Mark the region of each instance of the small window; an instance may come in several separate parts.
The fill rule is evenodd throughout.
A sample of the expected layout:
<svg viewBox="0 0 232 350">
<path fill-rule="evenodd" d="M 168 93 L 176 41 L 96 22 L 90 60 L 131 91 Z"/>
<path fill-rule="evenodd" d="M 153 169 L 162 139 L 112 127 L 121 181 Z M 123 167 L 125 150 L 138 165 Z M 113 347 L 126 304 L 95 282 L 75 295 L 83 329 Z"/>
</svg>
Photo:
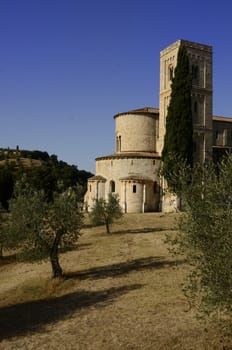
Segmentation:
<svg viewBox="0 0 232 350">
<path fill-rule="evenodd" d="M 91 190 L 91 185 L 89 185 L 89 192 L 91 192 L 92 188 Z"/>
<path fill-rule="evenodd" d="M 133 185 L 133 193 L 136 193 L 136 185 Z"/>
<path fill-rule="evenodd" d="M 116 150 L 117 152 L 121 152 L 121 136 L 117 136 L 116 139 Z"/>
<path fill-rule="evenodd" d="M 169 66 L 169 80 L 172 81 L 173 79 L 174 71 L 173 66 Z"/>
<path fill-rule="evenodd" d="M 113 193 L 115 192 L 115 183 L 116 182 L 112 181 L 110 183 L 110 192 Z"/>
<path fill-rule="evenodd" d="M 198 111 L 198 104 L 195 100 L 194 105 L 194 113 L 197 113 Z"/>
<path fill-rule="evenodd" d="M 192 65 L 192 78 L 193 80 L 197 80 L 199 77 L 199 67 L 196 65 Z"/>
<path fill-rule="evenodd" d="M 119 152 L 121 152 L 121 136 L 119 136 Z"/>
<path fill-rule="evenodd" d="M 219 138 L 219 131 L 217 129 L 215 132 L 215 137 L 217 141 Z"/>
<path fill-rule="evenodd" d="M 116 152 L 119 152 L 119 139 L 117 135 L 116 140 Z"/>
</svg>

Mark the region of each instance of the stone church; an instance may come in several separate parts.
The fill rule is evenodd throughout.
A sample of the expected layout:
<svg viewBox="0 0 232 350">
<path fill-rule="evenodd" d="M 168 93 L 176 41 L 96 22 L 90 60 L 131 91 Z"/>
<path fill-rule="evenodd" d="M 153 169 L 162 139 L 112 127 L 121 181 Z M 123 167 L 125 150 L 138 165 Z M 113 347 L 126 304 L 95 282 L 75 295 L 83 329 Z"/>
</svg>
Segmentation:
<svg viewBox="0 0 232 350">
<path fill-rule="evenodd" d="M 178 40 L 160 52 L 160 93 L 159 108 L 146 107 L 114 115 L 115 125 L 115 150 L 113 154 L 96 157 L 96 175 L 88 179 L 88 187 L 85 199 L 88 210 L 92 207 L 95 199 L 103 198 L 107 200 L 109 193 L 118 194 L 123 212 L 128 213 L 153 212 L 158 211 L 168 212 L 175 210 L 175 204 L 171 199 L 164 195 L 164 181 L 159 175 L 161 159 L 161 154 L 164 142 L 166 119 L 171 92 L 171 84 L 177 62 L 178 49 L 181 45 L 186 47 L 192 72 L 192 104 L 194 155 L 194 162 L 202 162 L 212 159 L 216 160 L 232 148 L 232 118 L 226 118 L 219 116 L 213 116 L 212 108 L 213 102 L 212 50 L 211 46 L 183 40 Z"/>
</svg>

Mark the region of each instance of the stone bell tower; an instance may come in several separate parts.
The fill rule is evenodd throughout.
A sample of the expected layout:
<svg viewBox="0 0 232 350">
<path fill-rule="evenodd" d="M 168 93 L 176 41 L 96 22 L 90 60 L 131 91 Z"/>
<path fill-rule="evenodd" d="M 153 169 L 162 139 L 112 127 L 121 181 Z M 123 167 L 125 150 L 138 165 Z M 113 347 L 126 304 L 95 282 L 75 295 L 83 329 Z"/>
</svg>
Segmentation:
<svg viewBox="0 0 232 350">
<path fill-rule="evenodd" d="M 163 147 L 166 128 L 166 119 L 171 93 L 171 84 L 177 62 L 177 56 L 180 45 L 186 47 L 192 74 L 192 112 L 193 122 L 194 162 L 203 162 L 212 158 L 212 96 L 213 92 L 212 83 L 212 47 L 210 46 L 183 40 L 178 40 L 160 52 L 160 95 L 159 118 L 159 129 L 158 152 L 161 154 Z"/>
</svg>

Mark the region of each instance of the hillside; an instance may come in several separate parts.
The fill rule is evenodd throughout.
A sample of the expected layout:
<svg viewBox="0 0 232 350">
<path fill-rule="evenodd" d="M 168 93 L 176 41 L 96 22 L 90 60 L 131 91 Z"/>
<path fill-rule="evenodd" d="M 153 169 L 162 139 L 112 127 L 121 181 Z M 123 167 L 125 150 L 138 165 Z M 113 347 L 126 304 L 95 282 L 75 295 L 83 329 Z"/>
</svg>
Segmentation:
<svg viewBox="0 0 232 350">
<path fill-rule="evenodd" d="M 30 161 L 36 162 L 34 163 L 38 165 L 42 163 L 42 161 L 49 161 L 49 159 L 56 157 L 57 160 L 57 156 L 52 155 L 51 157 L 49 156 L 47 152 L 39 151 L 38 150 L 34 151 L 24 150 L 14 149 L 4 148 L 0 148 L 0 159 L 1 163 L 7 162 L 7 161 L 11 162 L 20 163 L 20 161 L 24 161 L 24 162 L 26 166 L 30 165 Z"/>
<path fill-rule="evenodd" d="M 83 193 L 85 192 L 88 178 L 92 176 L 93 174 L 84 170 L 79 170 L 77 166 L 69 164 L 63 161 L 58 159 L 56 155 L 50 155 L 46 152 L 40 151 L 21 150 L 17 149 L 0 149 L 0 201 L 4 208 L 8 210 L 8 201 L 12 196 L 15 182 L 20 179 L 23 175 L 24 177 L 30 185 L 38 190 L 44 190 L 49 200 L 52 196 L 52 193 L 57 190 L 58 183 L 62 183 L 64 188 L 72 187 L 77 185 L 81 186 Z"/>
<path fill-rule="evenodd" d="M 13 157 L 6 160 L 0 160 L 0 166 L 4 166 L 7 162 L 13 166 L 14 166 L 17 168 L 19 168 L 21 166 L 25 167 L 26 168 L 34 167 L 38 167 L 42 165 L 42 161 L 41 160 L 25 158 L 18 156 L 20 157 L 14 158 Z"/>
<path fill-rule="evenodd" d="M 24 167 L 39 166 L 43 164 L 43 163 L 54 162 L 54 163 L 58 162 L 58 158 L 54 154 L 50 156 L 46 151 L 34 150 L 33 151 L 29 150 L 19 150 L 18 148 L 14 149 L 4 148 L 0 148 L 0 165 L 2 165 L 6 163 L 10 163 L 15 165 L 17 167 L 21 165 L 26 166 Z"/>
</svg>

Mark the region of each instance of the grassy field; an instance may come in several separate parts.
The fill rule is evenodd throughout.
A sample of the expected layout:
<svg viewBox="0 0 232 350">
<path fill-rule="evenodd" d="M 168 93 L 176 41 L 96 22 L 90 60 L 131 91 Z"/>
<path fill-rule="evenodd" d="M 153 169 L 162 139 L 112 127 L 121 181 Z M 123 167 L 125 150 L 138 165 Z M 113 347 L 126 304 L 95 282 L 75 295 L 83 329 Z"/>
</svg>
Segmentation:
<svg viewBox="0 0 232 350">
<path fill-rule="evenodd" d="M 56 281 L 50 279 L 50 267 L 49 263 L 29 264 L 16 263 L 13 256 L 5 257 L 1 263 L 0 270 L 0 349 L 65 349 L 90 350 L 147 349 L 162 350 L 160 349 L 225 350 L 232 349 L 229 342 L 215 325 L 197 321 L 194 315 L 194 311 L 190 311 L 181 290 L 181 286 L 188 271 L 188 267 L 183 260 L 174 261 L 164 243 L 165 233 L 175 234 L 175 214 L 163 215 L 159 213 L 148 213 L 146 214 L 127 214 L 112 226 L 112 234 L 107 235 L 103 226 L 93 228 L 86 226 L 83 230 L 77 249 L 61 254 L 61 263 L 67 277 Z"/>
</svg>

